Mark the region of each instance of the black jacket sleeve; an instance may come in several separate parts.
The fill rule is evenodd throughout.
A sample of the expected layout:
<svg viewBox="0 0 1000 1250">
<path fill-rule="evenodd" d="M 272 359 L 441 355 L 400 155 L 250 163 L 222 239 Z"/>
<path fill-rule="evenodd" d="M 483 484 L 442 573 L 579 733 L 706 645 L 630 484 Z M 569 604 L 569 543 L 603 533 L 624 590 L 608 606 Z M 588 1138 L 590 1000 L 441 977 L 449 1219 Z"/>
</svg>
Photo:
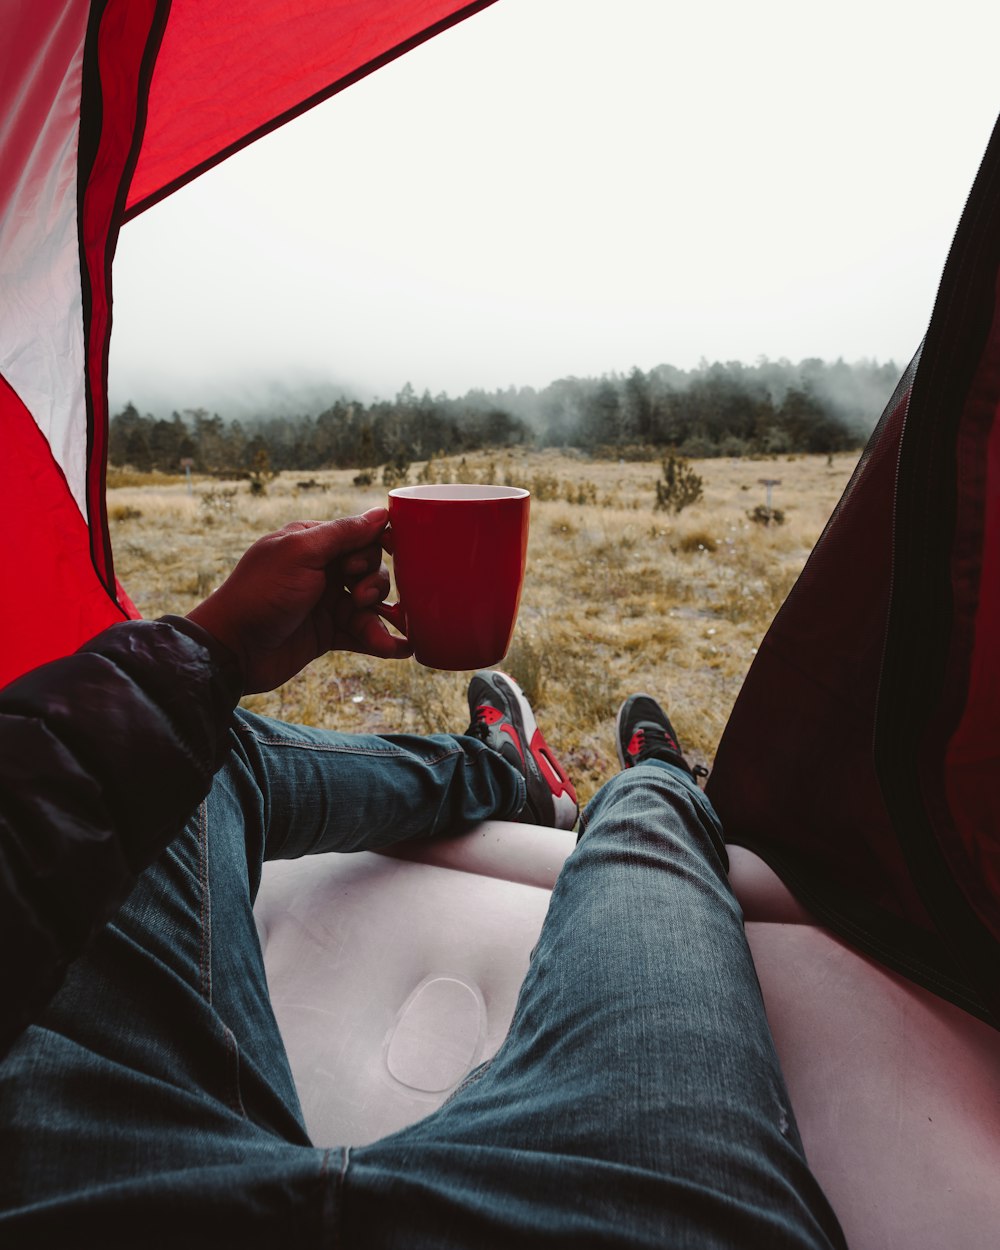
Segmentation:
<svg viewBox="0 0 1000 1250">
<path fill-rule="evenodd" d="M 103 632 L 76 653 L 36 669 L 0 691 L 0 1055 L 57 991 L 67 968 L 124 901 L 139 874 L 161 852 L 201 801 L 228 752 L 232 712 L 240 693 L 240 674 L 231 654 L 185 618 L 120 623 Z"/>
</svg>

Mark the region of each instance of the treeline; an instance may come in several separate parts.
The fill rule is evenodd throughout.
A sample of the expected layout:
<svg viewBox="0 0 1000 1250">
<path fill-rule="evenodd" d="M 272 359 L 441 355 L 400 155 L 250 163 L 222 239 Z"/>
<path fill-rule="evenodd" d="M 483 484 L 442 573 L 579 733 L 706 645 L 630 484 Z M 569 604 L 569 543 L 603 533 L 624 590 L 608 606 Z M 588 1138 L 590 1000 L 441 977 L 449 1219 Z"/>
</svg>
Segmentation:
<svg viewBox="0 0 1000 1250">
<path fill-rule="evenodd" d="M 173 472 L 186 460 L 199 472 L 250 472 L 265 462 L 273 469 L 371 468 L 381 464 L 520 445 L 575 447 L 596 455 L 651 455 L 668 448 L 690 458 L 802 452 L 835 452 L 863 445 L 899 379 L 894 364 L 802 362 L 716 363 L 685 372 L 668 365 L 593 378 L 563 378 L 542 389 L 473 390 L 460 397 L 418 395 L 408 384 L 392 400 L 367 403 L 342 397 L 317 415 L 227 421 L 201 408 L 172 413 L 169 419 L 141 413 L 131 402 L 111 418 L 109 456 L 112 464 Z"/>
</svg>

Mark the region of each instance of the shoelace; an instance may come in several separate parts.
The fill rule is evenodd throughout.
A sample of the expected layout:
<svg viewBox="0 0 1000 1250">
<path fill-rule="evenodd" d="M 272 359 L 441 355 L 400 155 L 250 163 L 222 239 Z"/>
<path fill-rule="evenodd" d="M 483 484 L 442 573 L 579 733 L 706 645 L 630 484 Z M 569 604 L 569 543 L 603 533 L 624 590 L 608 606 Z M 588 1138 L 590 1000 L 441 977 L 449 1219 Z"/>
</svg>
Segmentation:
<svg viewBox="0 0 1000 1250">
<path fill-rule="evenodd" d="M 691 767 L 684 758 L 676 742 L 657 726 L 652 725 L 637 731 L 642 737 L 642 743 L 635 762 L 640 763 L 653 756 L 662 758 L 665 753 L 682 767 L 687 769 L 695 779 L 704 778 L 709 775 L 709 770 L 699 763 Z"/>
<path fill-rule="evenodd" d="M 648 725 L 637 731 L 641 738 L 641 745 L 636 758 L 637 763 L 645 762 L 651 756 L 661 756 L 664 751 L 680 759 L 681 755 L 678 744 L 659 727 L 654 725 Z"/>
<path fill-rule="evenodd" d="M 489 735 L 489 727 L 486 717 L 486 705 L 480 705 L 475 710 L 473 716 L 473 720 L 466 735 L 475 737 L 482 741 L 486 741 Z"/>
</svg>

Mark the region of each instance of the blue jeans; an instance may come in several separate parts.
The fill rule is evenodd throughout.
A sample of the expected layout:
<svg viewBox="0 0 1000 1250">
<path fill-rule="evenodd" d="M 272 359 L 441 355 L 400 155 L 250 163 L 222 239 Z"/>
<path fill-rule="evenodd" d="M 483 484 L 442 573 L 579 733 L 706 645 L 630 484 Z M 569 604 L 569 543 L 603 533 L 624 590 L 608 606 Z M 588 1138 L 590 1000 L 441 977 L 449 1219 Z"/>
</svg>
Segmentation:
<svg viewBox="0 0 1000 1250">
<path fill-rule="evenodd" d="M 291 726 L 239 712 L 231 756 L 206 800 L 84 957 L 78 960 L 40 1022 L 26 1031 L 0 1065 L 0 1244 L 220 1247 L 303 1246 L 419 1250 L 516 1246 L 843 1247 L 838 1223 L 806 1163 L 767 1024 L 738 906 L 727 884 L 721 829 L 708 801 L 683 771 L 666 764 L 643 765 L 613 779 L 588 806 L 579 845 L 561 872 L 507 1038 L 493 1059 L 473 1072 L 443 1107 L 417 1124 L 363 1148 L 317 1149 L 310 1143 L 269 999 L 252 909 L 264 859 L 378 847 L 406 837 L 427 837 L 520 810 L 524 781 L 501 758 L 465 737 L 356 737 Z"/>
</svg>

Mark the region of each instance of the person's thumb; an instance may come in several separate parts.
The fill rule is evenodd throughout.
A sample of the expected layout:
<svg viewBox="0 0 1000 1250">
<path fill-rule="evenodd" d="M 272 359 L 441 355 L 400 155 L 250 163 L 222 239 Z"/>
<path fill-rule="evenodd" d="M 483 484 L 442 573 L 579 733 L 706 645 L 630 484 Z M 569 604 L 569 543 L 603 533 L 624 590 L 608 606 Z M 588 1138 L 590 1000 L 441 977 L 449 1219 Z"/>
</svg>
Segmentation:
<svg viewBox="0 0 1000 1250">
<path fill-rule="evenodd" d="M 298 532 L 307 563 L 316 567 L 320 567 L 343 555 L 366 548 L 376 541 L 387 524 L 389 511 L 383 507 L 374 507 L 363 513 L 318 524 Z"/>
</svg>

